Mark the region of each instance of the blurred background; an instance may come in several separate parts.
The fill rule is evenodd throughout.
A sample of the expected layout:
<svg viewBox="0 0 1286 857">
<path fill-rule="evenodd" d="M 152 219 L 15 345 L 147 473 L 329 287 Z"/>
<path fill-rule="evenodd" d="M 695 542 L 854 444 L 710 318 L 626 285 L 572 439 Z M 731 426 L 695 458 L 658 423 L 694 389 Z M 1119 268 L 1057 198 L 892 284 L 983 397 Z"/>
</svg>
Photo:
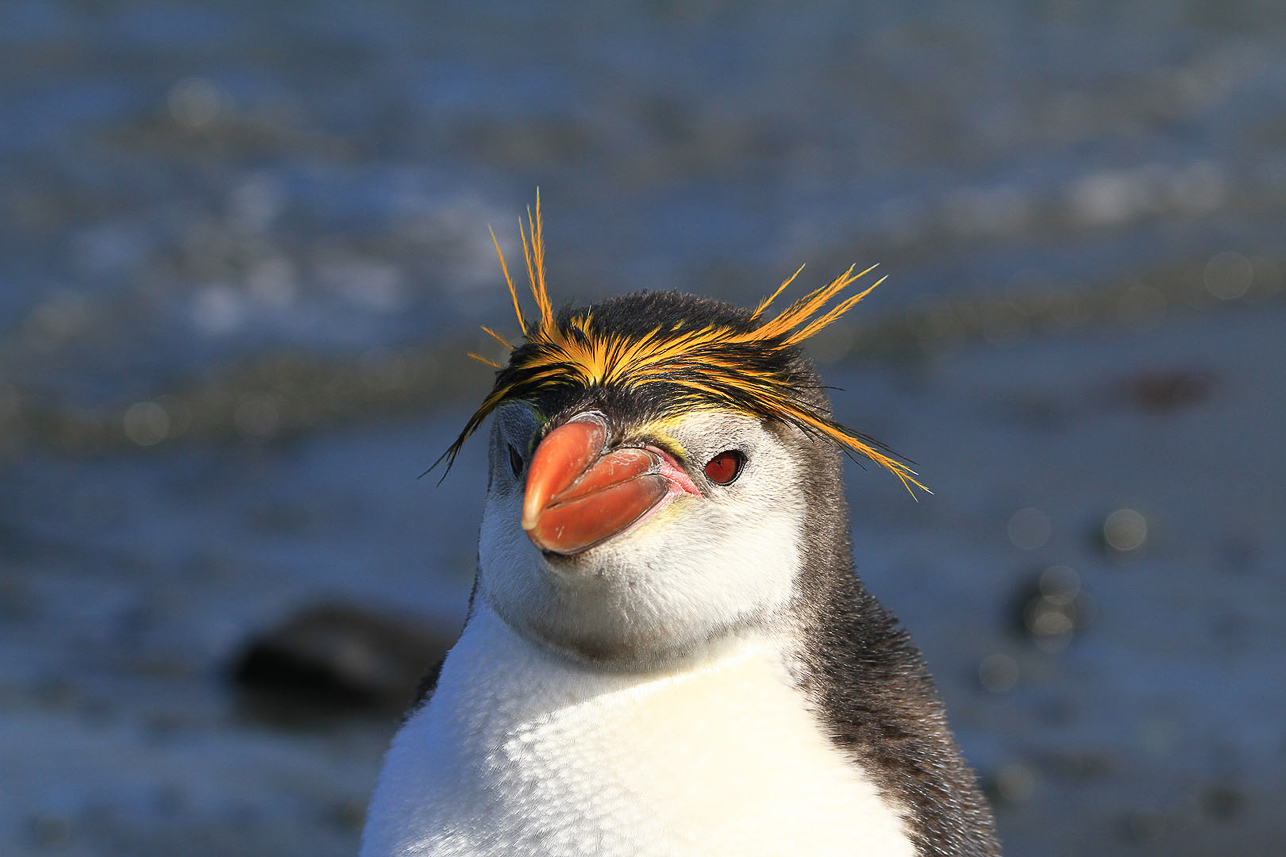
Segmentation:
<svg viewBox="0 0 1286 857">
<path fill-rule="evenodd" d="M 915 503 L 888 473 L 848 466 L 855 549 L 866 584 L 909 625 L 938 679 L 962 747 L 988 787 L 1009 855 L 1277 855 L 1286 839 L 1286 488 L 1286 234 L 1286 6 L 1264 0 L 845 3 L 198 2 L 9 0 L 0 5 L 0 806 L 0 852 L 16 855 L 353 855 L 381 756 L 416 676 L 458 633 L 473 573 L 484 476 L 483 443 L 471 443 L 445 482 L 422 478 L 490 386 L 491 373 L 463 352 L 503 357 L 478 324 L 517 334 L 487 228 L 515 254 L 518 216 L 542 188 L 554 299 L 583 301 L 632 290 L 677 288 L 751 304 L 806 261 L 798 290 L 818 286 L 849 265 L 880 263 L 890 280 L 811 346 L 845 421 L 911 457 L 934 494 Z"/>
</svg>

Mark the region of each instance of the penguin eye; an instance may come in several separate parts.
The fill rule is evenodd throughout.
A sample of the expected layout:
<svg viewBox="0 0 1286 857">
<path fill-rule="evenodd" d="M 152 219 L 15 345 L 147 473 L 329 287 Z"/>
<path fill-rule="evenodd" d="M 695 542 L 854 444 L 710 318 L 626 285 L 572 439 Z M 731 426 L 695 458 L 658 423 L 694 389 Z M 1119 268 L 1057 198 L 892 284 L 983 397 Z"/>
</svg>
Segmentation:
<svg viewBox="0 0 1286 857">
<path fill-rule="evenodd" d="M 523 460 L 521 456 L 511 443 L 508 447 L 510 463 L 514 477 L 520 476 L 523 466 Z"/>
<path fill-rule="evenodd" d="M 728 485 L 735 481 L 740 474 L 746 459 L 744 454 L 736 450 L 728 450 L 718 454 L 704 465 L 704 475 L 712 482 L 719 485 Z"/>
</svg>

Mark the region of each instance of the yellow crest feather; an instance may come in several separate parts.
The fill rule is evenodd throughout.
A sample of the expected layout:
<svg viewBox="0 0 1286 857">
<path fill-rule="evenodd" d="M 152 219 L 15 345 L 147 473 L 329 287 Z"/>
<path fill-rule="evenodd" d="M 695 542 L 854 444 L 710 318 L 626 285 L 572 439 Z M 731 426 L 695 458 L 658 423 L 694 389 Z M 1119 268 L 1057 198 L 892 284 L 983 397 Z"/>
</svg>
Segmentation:
<svg viewBox="0 0 1286 857">
<path fill-rule="evenodd" d="M 930 493 L 907 465 L 893 457 L 876 442 L 846 428 L 803 401 L 779 367 L 794 348 L 840 318 L 885 280 L 881 279 L 826 309 L 842 292 L 876 266 L 854 274 L 855 265 L 821 287 L 801 297 L 767 321 L 759 321 L 769 307 L 800 274 L 802 267 L 759 303 L 744 326 L 713 324 L 685 327 L 683 320 L 639 336 L 595 329 L 593 309 L 580 310 L 558 322 L 547 290 L 540 199 L 538 191 L 534 212 L 528 208 L 526 223 L 519 221 L 525 267 L 539 318 L 531 322 L 523 316 L 515 287 L 494 232 L 492 238 L 525 342 L 517 349 L 487 327 L 482 329 L 512 352 L 505 368 L 470 354 L 500 370 L 495 386 L 443 458 L 449 462 L 489 413 L 507 399 L 522 399 L 551 386 L 572 384 L 588 388 L 618 386 L 631 390 L 645 384 L 663 382 L 674 385 L 678 403 L 711 402 L 765 418 L 786 421 L 830 439 L 846 450 L 869 459 L 892 472 L 914 496 L 914 487 Z"/>
</svg>

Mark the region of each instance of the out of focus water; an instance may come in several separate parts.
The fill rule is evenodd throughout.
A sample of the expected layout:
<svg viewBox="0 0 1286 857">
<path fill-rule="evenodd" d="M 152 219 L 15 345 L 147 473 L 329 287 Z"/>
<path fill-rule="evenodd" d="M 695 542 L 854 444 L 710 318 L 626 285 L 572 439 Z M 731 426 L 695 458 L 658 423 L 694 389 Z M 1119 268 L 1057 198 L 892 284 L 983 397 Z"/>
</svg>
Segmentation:
<svg viewBox="0 0 1286 857">
<path fill-rule="evenodd" d="M 749 304 L 806 261 L 802 282 L 814 286 L 851 264 L 881 263 L 891 280 L 814 349 L 850 420 L 916 458 L 938 497 L 915 506 L 877 474 L 854 471 L 855 541 L 867 581 L 906 619 L 938 674 L 966 750 L 992 785 L 1012 853 L 1277 853 L 1286 813 L 1282 592 L 1282 307 L 1286 201 L 1286 8 L 1271 2 L 754 3 L 46 2 L 0 3 L 0 570 L 0 849 L 8 853 L 350 853 L 390 722 L 345 721 L 316 732 L 268 727 L 241 713 L 225 679 L 226 663 L 251 634 L 323 599 L 404 610 L 448 628 L 459 621 L 472 569 L 481 459 L 471 448 L 441 489 L 414 478 L 444 448 L 490 379 L 459 356 L 468 347 L 498 357 L 477 324 L 515 332 L 487 227 L 515 261 L 517 218 L 541 187 L 552 292 L 578 301 L 641 288 L 680 288 Z M 1095 620 L 1073 634 L 1024 635 L 1020 592 L 1048 566 L 1069 566 L 1094 599 Z M 1104 546 L 1103 527 L 1122 508 L 1146 521 L 1146 548 Z"/>
<path fill-rule="evenodd" d="M 539 184 L 550 209 L 550 254 L 560 295 L 589 298 L 631 289 L 677 287 L 750 300 L 807 261 L 816 280 L 853 262 L 882 262 L 896 279 L 880 298 L 883 311 L 964 292 L 1065 288 L 1204 261 L 1223 249 L 1277 259 L 1286 189 L 1286 15 L 1272 3 L 1107 4 L 922 2 L 863 9 L 847 4 L 564 4 L 8 2 L 0 10 L 0 140 L 5 280 L 0 309 L 6 380 L 64 401 L 99 403 L 144 396 L 249 355 L 290 346 L 352 355 L 428 339 L 504 315 L 487 225 L 513 250 L 516 217 Z"/>
</svg>

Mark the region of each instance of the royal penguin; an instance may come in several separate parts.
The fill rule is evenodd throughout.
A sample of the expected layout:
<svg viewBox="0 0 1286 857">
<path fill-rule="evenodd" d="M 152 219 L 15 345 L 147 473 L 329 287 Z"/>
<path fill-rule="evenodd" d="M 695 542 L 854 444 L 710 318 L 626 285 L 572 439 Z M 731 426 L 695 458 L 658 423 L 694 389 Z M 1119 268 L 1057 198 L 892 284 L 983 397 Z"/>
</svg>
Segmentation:
<svg viewBox="0 0 1286 857">
<path fill-rule="evenodd" d="M 489 469 L 474 588 L 465 628 L 392 741 L 369 806 L 361 855 L 601 857 L 911 857 L 915 855 L 999 855 L 990 811 L 957 747 L 923 658 L 893 616 L 869 594 L 855 573 L 842 480 L 843 453 L 866 458 L 889 470 L 913 491 L 923 487 L 908 466 L 875 441 L 838 423 L 801 343 L 842 315 L 873 288 L 845 295 L 860 275 L 850 270 L 778 311 L 769 308 L 794 277 L 752 310 L 676 292 L 636 293 L 555 312 L 546 288 L 539 200 L 520 231 L 536 315 L 525 317 L 502 254 L 500 259 L 523 339 L 497 368 L 495 385 L 444 457 L 447 467 L 466 440 L 490 419 Z"/>
</svg>

